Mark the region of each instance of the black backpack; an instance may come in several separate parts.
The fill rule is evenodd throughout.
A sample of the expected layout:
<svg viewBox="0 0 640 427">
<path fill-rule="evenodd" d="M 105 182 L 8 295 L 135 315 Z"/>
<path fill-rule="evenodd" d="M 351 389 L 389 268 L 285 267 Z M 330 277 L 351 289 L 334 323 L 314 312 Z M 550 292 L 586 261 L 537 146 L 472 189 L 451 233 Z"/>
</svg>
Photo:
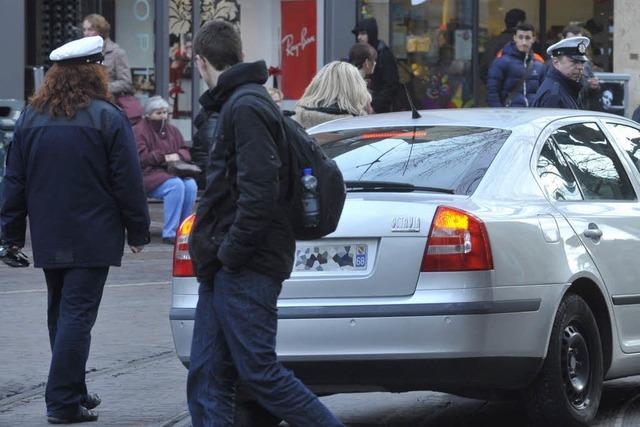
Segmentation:
<svg viewBox="0 0 640 427">
<path fill-rule="evenodd" d="M 337 228 L 346 197 L 346 188 L 342 174 L 335 162 L 325 154 L 315 139 L 296 121 L 282 113 L 263 88 L 260 86 L 254 89 L 244 88 L 236 91 L 225 104 L 225 109 L 230 110 L 233 103 L 243 96 L 252 95 L 262 99 L 274 109 L 281 118 L 283 134 L 288 148 L 290 172 L 289 179 L 290 187 L 287 199 L 290 204 L 290 219 L 296 240 L 313 240 L 321 238 L 333 232 Z M 306 168 L 311 168 L 317 180 L 317 192 L 320 216 L 318 225 L 314 227 L 305 227 L 304 222 L 302 171 Z"/>
</svg>

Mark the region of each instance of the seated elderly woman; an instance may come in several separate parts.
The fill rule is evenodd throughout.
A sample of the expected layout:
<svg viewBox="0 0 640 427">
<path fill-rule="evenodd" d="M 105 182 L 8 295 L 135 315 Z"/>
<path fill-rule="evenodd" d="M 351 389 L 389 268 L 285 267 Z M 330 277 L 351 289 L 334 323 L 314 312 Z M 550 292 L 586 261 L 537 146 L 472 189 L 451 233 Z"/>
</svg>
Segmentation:
<svg viewBox="0 0 640 427">
<path fill-rule="evenodd" d="M 334 61 L 327 64 L 318 71 L 296 105 L 294 119 L 304 127 L 309 128 L 324 122 L 344 117 L 366 115 L 370 108 L 371 96 L 367 89 L 366 83 L 355 66 L 344 61 Z"/>
<path fill-rule="evenodd" d="M 138 148 L 145 190 L 148 196 L 164 200 L 164 221 L 162 233 L 163 243 L 174 244 L 177 228 L 182 220 L 193 212 L 196 198 L 197 188 L 195 180 L 191 178 L 185 178 L 174 175 L 170 167 L 172 163 L 180 160 L 190 161 L 191 157 L 182 135 L 176 127 L 168 123 L 168 116 L 169 104 L 161 96 L 153 96 L 146 102 L 144 117 L 133 129 Z"/>
</svg>

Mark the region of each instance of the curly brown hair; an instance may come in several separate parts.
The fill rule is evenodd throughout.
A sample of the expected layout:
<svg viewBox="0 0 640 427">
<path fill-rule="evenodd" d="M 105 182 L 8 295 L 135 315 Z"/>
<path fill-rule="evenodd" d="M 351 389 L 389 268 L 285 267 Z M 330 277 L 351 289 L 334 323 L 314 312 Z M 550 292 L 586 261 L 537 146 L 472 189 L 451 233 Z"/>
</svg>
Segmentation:
<svg viewBox="0 0 640 427">
<path fill-rule="evenodd" d="M 92 100 L 97 99 L 113 102 L 113 98 L 108 89 L 108 76 L 106 68 L 102 64 L 89 63 L 87 64 L 54 64 L 46 73 L 42 84 L 35 94 L 29 99 L 29 103 L 39 112 L 43 112 L 47 108 L 50 115 L 55 117 L 64 115 L 68 118 L 72 118 L 77 110 L 88 107 Z"/>
</svg>

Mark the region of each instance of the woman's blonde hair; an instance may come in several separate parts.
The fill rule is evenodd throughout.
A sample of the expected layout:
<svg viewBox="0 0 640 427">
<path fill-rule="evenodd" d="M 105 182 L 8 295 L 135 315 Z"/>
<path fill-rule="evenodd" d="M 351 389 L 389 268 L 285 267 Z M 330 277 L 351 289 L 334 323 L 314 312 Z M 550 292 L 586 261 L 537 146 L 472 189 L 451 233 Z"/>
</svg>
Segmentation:
<svg viewBox="0 0 640 427">
<path fill-rule="evenodd" d="M 367 89 L 366 83 L 355 66 L 347 62 L 341 61 L 334 61 L 327 64 L 319 70 L 305 90 L 304 94 L 297 103 L 298 107 L 314 108 L 335 106 L 354 115 L 366 115 L 368 107 L 371 101 L 371 96 Z"/>
<path fill-rule="evenodd" d="M 110 25 L 108 21 L 101 15 L 93 13 L 95 14 L 90 14 L 84 17 L 83 22 L 86 21 L 90 23 L 93 30 L 97 32 L 104 40 L 108 39 L 110 35 Z"/>
</svg>

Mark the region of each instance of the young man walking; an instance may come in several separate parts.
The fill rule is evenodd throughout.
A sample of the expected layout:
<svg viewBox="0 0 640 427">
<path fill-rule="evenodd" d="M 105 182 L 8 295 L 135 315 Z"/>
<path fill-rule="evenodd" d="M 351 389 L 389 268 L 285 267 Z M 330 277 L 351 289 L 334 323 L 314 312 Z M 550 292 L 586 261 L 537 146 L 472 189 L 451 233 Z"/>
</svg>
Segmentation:
<svg viewBox="0 0 640 427">
<path fill-rule="evenodd" d="M 264 61 L 244 64 L 240 36 L 233 26 L 223 21 L 210 21 L 201 28 L 193 41 L 198 71 L 210 89 L 199 99 L 204 109 L 220 113 L 217 129 L 211 145 L 206 189 L 198 207 L 190 243 L 191 253 L 200 287 L 196 311 L 187 388 L 188 400 L 193 426 L 233 426 L 235 385 L 239 381 L 264 408 L 295 426 L 343 426 L 313 394 L 277 361 L 275 350 L 277 323 L 276 303 L 283 281 L 289 277 L 293 263 L 295 240 L 287 213 L 286 193 L 289 187 L 286 143 L 282 134 L 281 115 L 263 86 L 269 76 Z M 237 92 L 248 90 L 262 93 L 238 96 Z"/>
</svg>

